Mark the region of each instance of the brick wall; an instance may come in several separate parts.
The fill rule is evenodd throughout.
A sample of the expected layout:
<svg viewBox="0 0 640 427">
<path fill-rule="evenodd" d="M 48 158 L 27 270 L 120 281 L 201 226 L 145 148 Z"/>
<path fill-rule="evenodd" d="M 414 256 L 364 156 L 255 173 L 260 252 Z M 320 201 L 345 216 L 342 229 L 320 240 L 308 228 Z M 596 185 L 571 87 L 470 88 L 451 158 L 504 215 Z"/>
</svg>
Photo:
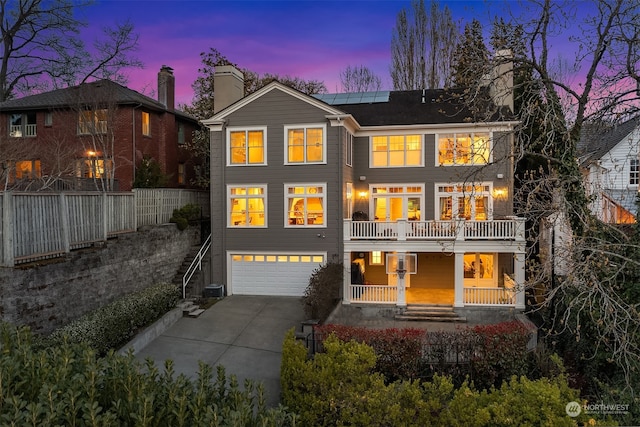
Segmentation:
<svg viewBox="0 0 640 427">
<path fill-rule="evenodd" d="M 143 228 L 138 232 L 124 235 L 108 240 L 103 247 L 74 251 L 62 262 L 41 263 L 20 268 L 0 268 L 0 317 L 4 321 L 19 325 L 27 325 L 37 333 L 46 334 L 80 316 L 129 293 L 134 292 L 155 284 L 171 282 L 179 267 L 192 246 L 199 243 L 199 230 L 190 228 L 180 233 L 173 224 Z"/>
</svg>

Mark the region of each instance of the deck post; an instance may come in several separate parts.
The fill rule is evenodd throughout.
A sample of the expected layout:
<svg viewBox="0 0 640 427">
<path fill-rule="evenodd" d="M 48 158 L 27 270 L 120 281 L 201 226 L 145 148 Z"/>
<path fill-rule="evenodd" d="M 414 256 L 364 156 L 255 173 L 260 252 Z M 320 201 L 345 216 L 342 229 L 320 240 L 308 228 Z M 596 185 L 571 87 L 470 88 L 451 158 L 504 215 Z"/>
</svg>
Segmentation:
<svg viewBox="0 0 640 427">
<path fill-rule="evenodd" d="M 351 280 L 351 253 L 344 250 L 343 255 L 343 265 L 345 270 L 343 274 L 343 304 L 351 304 L 351 294 L 350 290 Z"/>
<path fill-rule="evenodd" d="M 454 269 L 454 307 L 464 307 L 464 252 L 455 252 Z"/>
<path fill-rule="evenodd" d="M 514 280 L 516 284 L 516 294 L 515 309 L 525 309 L 525 253 L 514 253 Z"/>
<path fill-rule="evenodd" d="M 406 270 L 406 265 L 407 261 L 405 257 L 406 253 L 402 252 L 398 252 L 397 256 L 398 262 L 396 269 L 397 275 L 397 306 L 403 308 L 407 306 L 406 299 L 406 289 L 405 274 L 408 274 Z"/>
</svg>

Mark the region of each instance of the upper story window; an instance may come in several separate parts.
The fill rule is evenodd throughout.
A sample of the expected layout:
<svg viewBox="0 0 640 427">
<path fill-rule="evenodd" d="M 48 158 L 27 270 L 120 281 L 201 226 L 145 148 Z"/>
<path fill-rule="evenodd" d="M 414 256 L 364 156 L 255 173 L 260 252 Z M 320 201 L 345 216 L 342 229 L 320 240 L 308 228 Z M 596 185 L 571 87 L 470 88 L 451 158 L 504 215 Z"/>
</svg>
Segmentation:
<svg viewBox="0 0 640 427">
<path fill-rule="evenodd" d="M 266 128 L 235 129 L 227 128 L 228 152 L 228 165 L 262 165 L 266 164 Z"/>
<path fill-rule="evenodd" d="M 630 167 L 629 184 L 632 185 L 639 185 L 640 181 L 640 160 L 636 158 L 634 158 L 630 160 Z"/>
<path fill-rule="evenodd" d="M 84 110 L 79 113 L 78 134 L 84 135 L 99 134 L 105 134 L 107 131 L 107 109 L 99 109 L 97 110 Z"/>
<path fill-rule="evenodd" d="M 145 136 L 150 136 L 150 116 L 148 112 L 142 112 L 141 124 L 142 126 L 142 134 Z"/>
<path fill-rule="evenodd" d="M 325 227 L 326 197 L 326 184 L 285 184 L 285 212 L 286 216 L 285 227 Z"/>
<path fill-rule="evenodd" d="M 286 150 L 286 164 L 324 163 L 326 155 L 326 126 L 322 125 L 298 125 L 294 126 L 285 126 Z"/>
<path fill-rule="evenodd" d="M 371 188 L 371 196 L 373 204 L 374 219 L 378 221 L 395 221 L 401 218 L 409 220 L 420 220 L 422 216 L 424 200 L 424 186 L 421 184 L 409 184 L 401 185 L 373 185 Z"/>
<path fill-rule="evenodd" d="M 423 140 L 421 135 L 398 135 L 394 136 L 375 136 L 371 137 L 371 167 L 410 167 L 423 165 Z"/>
<path fill-rule="evenodd" d="M 443 220 L 449 220 L 457 218 L 463 218 L 469 220 L 488 220 L 492 219 L 492 207 L 491 186 L 488 184 L 478 184 L 474 185 L 466 184 L 436 184 L 436 218 Z"/>
<path fill-rule="evenodd" d="M 257 185 L 253 186 L 227 186 L 228 198 L 228 227 L 266 227 L 266 195 L 267 189 L 266 185 Z"/>
<path fill-rule="evenodd" d="M 491 156 L 491 145 L 489 132 L 478 132 L 476 133 L 460 133 L 440 134 L 438 138 L 438 165 L 470 165 L 489 164 Z"/>
<path fill-rule="evenodd" d="M 51 127 L 53 124 L 53 113 L 51 112 L 46 112 L 45 114 L 44 125 L 47 127 Z"/>
<path fill-rule="evenodd" d="M 345 144 L 345 161 L 346 165 L 352 167 L 353 165 L 353 135 L 347 131 L 346 135 Z"/>
<path fill-rule="evenodd" d="M 10 116 L 9 137 L 33 137 L 37 136 L 36 115 L 35 111 L 28 113 L 24 113 L 11 114 Z"/>
<path fill-rule="evenodd" d="M 185 143 L 185 132 L 184 125 L 183 123 L 179 123 L 178 126 L 178 144 L 180 145 L 184 145 Z"/>
</svg>

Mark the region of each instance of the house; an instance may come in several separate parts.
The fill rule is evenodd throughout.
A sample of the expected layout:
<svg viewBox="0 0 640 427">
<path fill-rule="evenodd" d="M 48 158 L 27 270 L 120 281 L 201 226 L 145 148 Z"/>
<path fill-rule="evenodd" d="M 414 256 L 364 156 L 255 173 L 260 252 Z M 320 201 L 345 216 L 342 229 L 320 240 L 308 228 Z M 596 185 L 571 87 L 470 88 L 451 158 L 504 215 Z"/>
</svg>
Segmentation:
<svg viewBox="0 0 640 427">
<path fill-rule="evenodd" d="M 640 179 L 640 115 L 617 125 L 603 130 L 593 126 L 588 126 L 582 137 L 578 147 L 580 164 L 582 168 L 587 193 L 592 196 L 591 211 L 600 219 L 605 222 L 618 224 L 635 222 L 637 213 L 636 200 L 638 195 Z"/>
<path fill-rule="evenodd" d="M 516 123 L 499 107 L 486 122 L 476 117 L 494 102 L 478 103 L 476 111 L 471 111 L 461 97 L 444 90 L 391 91 L 308 96 L 276 81 L 247 96 L 242 95 L 242 74 L 233 67 L 216 67 L 216 96 L 227 100 L 212 117 L 203 122 L 211 131 L 211 203 L 212 237 L 211 255 L 213 281 L 226 285 L 228 294 L 282 295 L 302 296 L 313 271 L 327 261 L 343 262 L 346 269 L 342 293 L 342 304 L 367 304 L 403 307 L 416 303 L 442 303 L 455 307 L 493 307 L 524 308 L 524 263 L 525 252 L 524 219 L 513 217 L 512 129 Z"/>
<path fill-rule="evenodd" d="M 0 104 L 0 182 L 3 190 L 117 190 L 126 191 L 132 188 L 138 170 L 143 163 L 153 160 L 168 177 L 167 187 L 190 187 L 195 159 L 184 147 L 190 141 L 193 130 L 199 129 L 198 120 L 175 108 L 175 79 L 171 67 L 163 66 L 158 74 L 158 101 L 108 80 L 102 80 L 7 101 Z"/>
</svg>

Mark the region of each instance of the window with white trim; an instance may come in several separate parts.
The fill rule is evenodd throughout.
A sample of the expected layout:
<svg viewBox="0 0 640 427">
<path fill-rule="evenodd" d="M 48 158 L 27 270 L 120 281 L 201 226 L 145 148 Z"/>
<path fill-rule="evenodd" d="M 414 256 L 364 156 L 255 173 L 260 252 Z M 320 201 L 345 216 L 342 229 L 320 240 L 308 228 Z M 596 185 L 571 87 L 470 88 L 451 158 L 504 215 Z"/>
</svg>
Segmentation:
<svg viewBox="0 0 640 427">
<path fill-rule="evenodd" d="M 285 227 L 326 227 L 325 217 L 326 207 L 326 184 L 285 184 L 284 190 L 285 196 Z"/>
<path fill-rule="evenodd" d="M 481 183 L 476 185 L 466 184 L 436 184 L 436 213 L 435 217 L 441 220 L 449 220 L 457 218 L 463 218 L 469 220 L 492 220 L 492 206 L 491 185 Z"/>
<path fill-rule="evenodd" d="M 37 136 L 36 114 L 34 111 L 29 113 L 10 114 L 9 119 L 9 136 L 18 138 L 21 137 L 33 137 Z"/>
<path fill-rule="evenodd" d="M 267 185 L 253 185 L 243 186 L 227 185 L 228 213 L 227 227 L 267 227 L 266 210 L 267 203 L 266 199 L 267 189 Z"/>
<path fill-rule="evenodd" d="M 267 130 L 265 126 L 262 128 L 245 128 L 241 129 L 227 128 L 228 153 L 228 165 L 262 165 L 266 164 L 266 134 Z"/>
<path fill-rule="evenodd" d="M 384 253 L 380 251 L 371 251 L 370 254 L 369 264 L 372 265 L 384 265 Z"/>
<path fill-rule="evenodd" d="M 640 181 L 640 160 L 636 158 L 632 158 L 630 161 L 630 167 L 629 184 L 632 185 L 639 185 Z"/>
<path fill-rule="evenodd" d="M 107 109 L 102 109 L 94 110 L 88 109 L 90 110 L 84 110 L 79 113 L 78 130 L 78 134 L 84 135 L 107 134 Z"/>
<path fill-rule="evenodd" d="M 345 161 L 346 165 L 352 167 L 353 165 L 353 136 L 350 132 L 346 132 L 345 147 Z"/>
<path fill-rule="evenodd" d="M 414 167 L 423 165 L 423 137 L 420 135 L 394 135 L 392 136 L 372 136 L 370 142 L 370 167 Z"/>
<path fill-rule="evenodd" d="M 326 155 L 326 125 L 292 125 L 284 127 L 285 139 L 286 160 L 285 164 L 296 164 L 325 163 Z"/>
<path fill-rule="evenodd" d="M 401 218 L 412 221 L 422 219 L 421 213 L 424 207 L 424 184 L 412 184 L 376 185 L 371 185 L 371 196 L 373 204 L 374 219 L 378 221 L 395 221 Z"/>
<path fill-rule="evenodd" d="M 488 164 L 491 160 L 491 136 L 489 132 L 478 132 L 474 133 L 458 133 L 440 134 L 438 137 L 438 156 L 437 163 L 440 165 L 471 165 Z"/>
</svg>

